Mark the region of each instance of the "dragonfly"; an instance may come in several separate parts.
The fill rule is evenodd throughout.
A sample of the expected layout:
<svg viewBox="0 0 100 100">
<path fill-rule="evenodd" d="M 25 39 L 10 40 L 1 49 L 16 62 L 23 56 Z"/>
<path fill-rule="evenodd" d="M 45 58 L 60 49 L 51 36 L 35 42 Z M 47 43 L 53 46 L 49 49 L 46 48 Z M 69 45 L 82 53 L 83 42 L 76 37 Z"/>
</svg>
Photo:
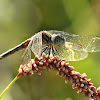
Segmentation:
<svg viewBox="0 0 100 100">
<path fill-rule="evenodd" d="M 58 56 L 56 57 L 63 59 L 61 58 L 66 58 L 67 61 L 75 61 L 82 60 L 88 57 L 88 52 L 96 52 L 100 51 L 100 37 L 85 35 L 78 35 L 70 33 L 69 33 L 62 31 L 51 30 L 49 31 L 41 31 L 37 33 L 30 38 L 26 40 L 17 46 L 5 52 L 0 55 L 0 60 L 14 53 L 19 51 L 20 50 L 25 49 L 25 51 L 22 57 L 22 64 L 28 64 L 31 60 L 31 51 L 35 54 L 33 55 L 40 57 L 44 52 L 47 55 L 53 54 L 51 55 L 56 56 Z"/>
</svg>

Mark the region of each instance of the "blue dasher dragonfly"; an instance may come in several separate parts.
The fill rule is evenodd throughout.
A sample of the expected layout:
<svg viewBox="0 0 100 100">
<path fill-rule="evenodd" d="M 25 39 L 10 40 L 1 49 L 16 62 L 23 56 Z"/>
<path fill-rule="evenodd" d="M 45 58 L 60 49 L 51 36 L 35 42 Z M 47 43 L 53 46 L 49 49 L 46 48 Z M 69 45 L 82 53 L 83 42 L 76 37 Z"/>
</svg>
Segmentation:
<svg viewBox="0 0 100 100">
<path fill-rule="evenodd" d="M 60 58 L 66 58 L 67 61 L 76 61 L 84 59 L 88 56 L 88 52 L 96 52 L 100 51 L 100 37 L 85 35 L 77 35 L 61 31 L 51 30 L 49 31 L 41 31 L 37 33 L 30 38 L 26 40 L 17 46 L 0 55 L 0 59 L 4 59 L 3 58 L 8 56 L 22 49 L 26 48 L 24 53 L 22 57 L 22 64 L 28 64 L 31 59 L 31 49 L 35 56 L 36 56 L 40 57 L 43 52 L 46 54 L 50 55 L 51 54 L 55 56 L 58 56 Z"/>
</svg>

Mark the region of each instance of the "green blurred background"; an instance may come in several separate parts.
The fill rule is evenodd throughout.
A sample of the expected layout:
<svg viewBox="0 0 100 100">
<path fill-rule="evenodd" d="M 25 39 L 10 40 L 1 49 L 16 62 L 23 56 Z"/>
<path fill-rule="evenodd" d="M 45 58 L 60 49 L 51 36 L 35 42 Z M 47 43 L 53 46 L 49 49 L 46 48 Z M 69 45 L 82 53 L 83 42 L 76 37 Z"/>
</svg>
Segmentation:
<svg viewBox="0 0 100 100">
<path fill-rule="evenodd" d="M 100 0 L 0 0 L 0 53 L 2 53 L 7 50 L 17 45 L 41 30 L 56 30 L 65 31 L 70 33 L 88 35 L 100 36 Z M 9 89 L 3 97 L 2 100 L 86 100 L 84 94 L 77 94 L 77 89 L 73 90 L 70 83 L 66 84 L 65 85 L 64 79 L 57 76 L 55 72 L 51 71 L 51 73 L 44 69 L 41 76 L 36 75 L 36 74 L 31 77 L 30 76 L 22 77 Z M 85 72 L 88 75 L 87 78 L 91 78 L 93 83 L 96 87 L 100 86 L 100 52 L 96 52 L 98 53 L 89 53 L 89 54 L 88 58 L 81 61 L 73 62 L 69 62 L 71 66 L 74 66 L 76 71 L 79 71 L 81 74 Z M 0 94 L 3 90 L 11 81 L 17 74 L 17 71 L 21 63 L 21 57 L 24 51 L 24 50 L 21 51 L 4 59 L 0 61 Z"/>
</svg>

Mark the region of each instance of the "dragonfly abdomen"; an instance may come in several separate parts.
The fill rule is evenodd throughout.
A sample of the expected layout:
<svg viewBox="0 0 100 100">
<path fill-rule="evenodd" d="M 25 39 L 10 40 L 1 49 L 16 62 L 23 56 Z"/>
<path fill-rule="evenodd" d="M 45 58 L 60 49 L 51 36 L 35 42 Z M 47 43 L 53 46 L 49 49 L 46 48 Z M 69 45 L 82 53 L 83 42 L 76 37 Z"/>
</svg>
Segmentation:
<svg viewBox="0 0 100 100">
<path fill-rule="evenodd" d="M 15 47 L 5 52 L 0 55 L 0 60 L 14 53 L 27 47 L 30 41 L 29 39 L 27 40 Z"/>
</svg>

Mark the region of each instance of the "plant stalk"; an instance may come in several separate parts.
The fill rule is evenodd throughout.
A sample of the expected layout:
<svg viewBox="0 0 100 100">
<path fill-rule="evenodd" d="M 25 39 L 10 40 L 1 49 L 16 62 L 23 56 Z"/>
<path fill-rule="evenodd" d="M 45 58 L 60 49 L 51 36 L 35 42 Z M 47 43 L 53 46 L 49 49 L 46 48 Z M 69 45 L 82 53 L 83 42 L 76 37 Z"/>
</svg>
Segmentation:
<svg viewBox="0 0 100 100">
<path fill-rule="evenodd" d="M 0 95 L 0 100 L 2 97 L 8 89 L 12 86 L 15 81 L 19 79 L 19 77 L 17 75 L 10 83 L 4 90 Z"/>
</svg>

